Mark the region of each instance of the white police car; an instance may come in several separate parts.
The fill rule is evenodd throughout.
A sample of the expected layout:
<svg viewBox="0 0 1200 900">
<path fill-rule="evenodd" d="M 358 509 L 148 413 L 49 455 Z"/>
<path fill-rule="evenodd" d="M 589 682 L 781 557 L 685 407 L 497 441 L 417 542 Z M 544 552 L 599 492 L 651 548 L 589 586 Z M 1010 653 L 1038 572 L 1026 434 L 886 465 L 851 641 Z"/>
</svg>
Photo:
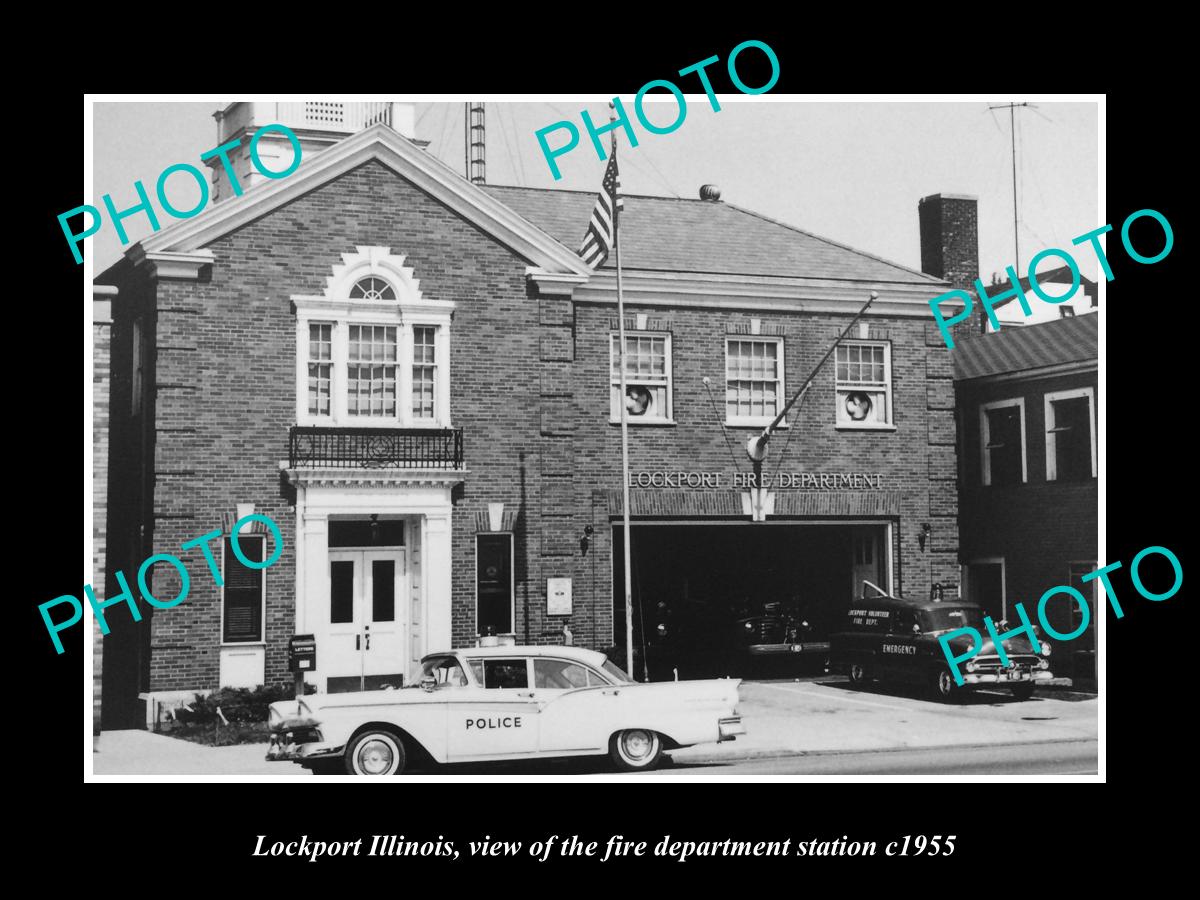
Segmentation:
<svg viewBox="0 0 1200 900">
<path fill-rule="evenodd" d="M 269 760 L 291 760 L 304 766 L 328 769 L 331 763 L 340 763 L 350 775 L 395 775 L 415 758 L 449 763 L 608 754 L 618 769 L 625 771 L 651 770 L 659 763 L 663 751 L 703 743 L 731 740 L 745 732 L 737 709 L 739 680 L 726 679 L 638 684 L 600 652 L 566 646 L 492 646 L 433 653 L 422 660 L 418 684 L 396 690 L 311 695 L 271 705 Z"/>
</svg>

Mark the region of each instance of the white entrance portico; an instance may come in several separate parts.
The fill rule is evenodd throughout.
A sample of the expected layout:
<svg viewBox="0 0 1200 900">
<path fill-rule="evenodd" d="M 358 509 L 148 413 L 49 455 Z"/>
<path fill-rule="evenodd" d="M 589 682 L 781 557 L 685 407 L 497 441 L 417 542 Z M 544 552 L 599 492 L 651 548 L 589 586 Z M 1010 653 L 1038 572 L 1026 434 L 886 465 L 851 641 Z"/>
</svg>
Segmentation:
<svg viewBox="0 0 1200 900">
<path fill-rule="evenodd" d="M 317 646 L 317 669 L 305 678 L 323 692 L 399 687 L 411 680 L 415 665 L 425 653 L 451 645 L 451 490 L 463 477 L 464 471 L 404 471 L 291 468 L 284 470 L 296 490 L 296 633 L 313 633 Z"/>
</svg>

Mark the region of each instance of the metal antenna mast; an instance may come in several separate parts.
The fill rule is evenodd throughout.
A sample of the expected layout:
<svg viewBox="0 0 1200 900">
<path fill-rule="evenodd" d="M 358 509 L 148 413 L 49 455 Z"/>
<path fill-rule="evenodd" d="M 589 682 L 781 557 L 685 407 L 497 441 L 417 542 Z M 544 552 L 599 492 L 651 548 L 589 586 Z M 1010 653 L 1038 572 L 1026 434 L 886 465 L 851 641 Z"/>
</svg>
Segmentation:
<svg viewBox="0 0 1200 900">
<path fill-rule="evenodd" d="M 1014 206 L 1014 247 L 1015 269 L 1019 274 L 1020 270 L 1018 224 L 1017 162 L 1015 140 L 1015 109 L 1019 107 L 1027 107 L 1036 109 L 1036 107 L 1028 103 L 1011 103 L 989 106 L 989 110 L 1008 108 L 1010 112 L 1010 119 L 1012 162 L 1012 175 Z"/>
</svg>

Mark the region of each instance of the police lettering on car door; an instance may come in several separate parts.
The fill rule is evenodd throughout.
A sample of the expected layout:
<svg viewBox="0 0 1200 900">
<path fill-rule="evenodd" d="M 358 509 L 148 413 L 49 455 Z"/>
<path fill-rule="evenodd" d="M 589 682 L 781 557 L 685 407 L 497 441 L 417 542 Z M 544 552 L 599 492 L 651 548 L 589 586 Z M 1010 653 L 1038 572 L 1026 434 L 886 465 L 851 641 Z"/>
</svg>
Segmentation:
<svg viewBox="0 0 1200 900">
<path fill-rule="evenodd" d="M 473 728 L 477 730 L 501 728 L 521 728 L 521 716 L 507 716 L 509 717 L 483 718 L 466 718 L 465 723 L 466 730 L 469 730 Z"/>
</svg>

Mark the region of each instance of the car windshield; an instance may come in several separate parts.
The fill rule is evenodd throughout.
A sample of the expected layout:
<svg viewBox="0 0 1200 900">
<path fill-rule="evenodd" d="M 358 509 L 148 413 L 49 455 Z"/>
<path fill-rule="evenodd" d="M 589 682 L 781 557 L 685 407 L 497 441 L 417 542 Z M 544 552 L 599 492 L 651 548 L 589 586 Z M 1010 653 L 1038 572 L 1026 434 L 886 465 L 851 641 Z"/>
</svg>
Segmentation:
<svg viewBox="0 0 1200 900">
<path fill-rule="evenodd" d="M 635 683 L 633 679 L 622 669 L 606 658 L 601 668 L 608 674 L 618 683 Z"/>
<path fill-rule="evenodd" d="M 936 631 L 966 627 L 983 628 L 983 613 L 978 607 L 948 607 L 925 611 L 924 615 L 926 631 Z"/>
<path fill-rule="evenodd" d="M 455 657 L 436 657 L 423 661 L 421 677 L 430 676 L 434 678 L 438 687 L 465 687 L 468 683 L 463 669 Z"/>
</svg>

